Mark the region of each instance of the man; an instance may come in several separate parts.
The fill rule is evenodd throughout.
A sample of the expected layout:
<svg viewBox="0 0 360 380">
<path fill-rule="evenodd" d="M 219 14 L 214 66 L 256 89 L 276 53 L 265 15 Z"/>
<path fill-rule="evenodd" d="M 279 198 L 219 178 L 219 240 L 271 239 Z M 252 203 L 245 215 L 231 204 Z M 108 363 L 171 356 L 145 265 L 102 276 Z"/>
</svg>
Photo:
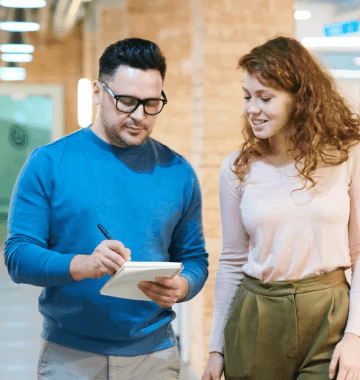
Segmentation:
<svg viewBox="0 0 360 380">
<path fill-rule="evenodd" d="M 138 39 L 126 39 L 109 46 L 100 59 L 99 79 L 93 84 L 93 102 L 100 107 L 97 121 L 89 127 L 35 150 L 20 173 L 13 195 L 9 219 L 9 232 L 5 249 L 5 261 L 13 281 L 45 287 L 39 299 L 39 309 L 44 317 L 43 342 L 38 371 L 40 379 L 167 379 L 178 379 L 179 359 L 174 335 L 170 323 L 175 317 L 171 307 L 175 302 L 188 301 L 200 291 L 207 277 L 207 261 L 202 230 L 200 189 L 194 171 L 184 158 L 150 137 L 156 118 L 167 101 L 162 89 L 166 68 L 165 60 L 158 46 L 149 41 Z M 159 277 L 156 282 L 140 282 L 139 287 L 153 302 L 131 300 L 102 296 L 99 291 L 106 281 L 128 260 L 139 261 L 163 261 L 182 262 L 185 268 L 174 280 Z M 97 226 L 100 222 L 115 240 L 105 240 Z"/>
</svg>

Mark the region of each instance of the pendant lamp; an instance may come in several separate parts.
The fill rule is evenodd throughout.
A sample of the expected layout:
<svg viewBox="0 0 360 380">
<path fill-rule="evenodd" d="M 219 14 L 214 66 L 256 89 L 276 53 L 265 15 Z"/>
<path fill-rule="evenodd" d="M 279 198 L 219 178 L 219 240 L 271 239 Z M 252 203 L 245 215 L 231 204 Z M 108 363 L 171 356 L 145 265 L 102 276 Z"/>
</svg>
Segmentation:
<svg viewBox="0 0 360 380">
<path fill-rule="evenodd" d="M 45 6 L 47 1 L 43 0 L 0 0 L 0 5 L 4 7 L 17 8 L 41 8 Z"/>
<path fill-rule="evenodd" d="M 0 29 L 7 31 L 14 32 L 18 32 L 37 31 L 40 29 L 40 25 L 35 22 L 27 21 L 31 17 L 26 17 L 25 13 L 26 9 L 22 8 L 8 8 L 7 16 L 5 21 L 0 22 Z"/>
<path fill-rule="evenodd" d="M 26 72 L 25 68 L 19 67 L 16 63 L 13 62 L 9 63 L 4 67 L 0 67 L 0 79 L 4 81 L 20 81 L 25 79 L 26 77 Z"/>
<path fill-rule="evenodd" d="M 20 32 L 10 32 L 9 35 L 8 42 L 5 44 L 0 45 L 0 51 L 4 53 L 27 53 L 29 54 L 34 52 L 34 46 L 31 45 L 26 43 L 24 33 Z"/>
</svg>

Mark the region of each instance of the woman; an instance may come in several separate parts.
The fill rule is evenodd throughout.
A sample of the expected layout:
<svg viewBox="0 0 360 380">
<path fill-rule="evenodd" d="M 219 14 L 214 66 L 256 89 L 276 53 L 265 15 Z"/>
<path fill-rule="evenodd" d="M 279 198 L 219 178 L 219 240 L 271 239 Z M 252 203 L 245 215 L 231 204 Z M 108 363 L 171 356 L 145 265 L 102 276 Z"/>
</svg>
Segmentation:
<svg viewBox="0 0 360 380">
<path fill-rule="evenodd" d="M 218 380 L 225 369 L 225 379 L 278 380 L 322 380 L 335 378 L 339 380 L 360 380 L 360 143 L 360 117 L 352 112 L 336 90 L 330 77 L 299 42 L 291 38 L 279 37 L 255 48 L 239 60 L 239 67 L 243 69 L 244 111 L 246 118 L 244 133 L 245 141 L 240 151 L 229 155 L 222 164 L 220 179 L 220 200 L 223 234 L 223 245 L 215 287 L 214 317 L 209 359 L 202 380 Z M 344 271 L 352 267 L 351 296 Z"/>
</svg>

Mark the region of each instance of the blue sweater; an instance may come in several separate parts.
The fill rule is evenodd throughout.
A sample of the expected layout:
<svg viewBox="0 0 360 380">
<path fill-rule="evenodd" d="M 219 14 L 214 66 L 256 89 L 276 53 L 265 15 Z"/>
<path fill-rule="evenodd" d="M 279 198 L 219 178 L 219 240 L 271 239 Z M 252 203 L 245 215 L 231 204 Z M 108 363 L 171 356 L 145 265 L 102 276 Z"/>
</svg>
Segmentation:
<svg viewBox="0 0 360 380">
<path fill-rule="evenodd" d="M 122 241 L 132 252 L 132 261 L 164 261 L 183 262 L 184 268 L 181 275 L 189 281 L 189 293 L 185 300 L 189 300 L 201 290 L 207 277 L 207 254 L 204 247 L 201 214 L 201 199 L 199 185 L 195 174 L 189 163 L 181 156 L 162 144 L 151 138 L 138 147 L 120 148 L 110 145 L 97 137 L 89 127 L 35 150 L 21 171 L 13 192 L 8 223 L 9 232 L 5 247 L 5 262 L 11 277 L 14 281 L 44 287 L 39 299 L 39 309 L 44 317 L 43 338 L 69 347 L 106 355 L 133 356 L 150 353 L 175 345 L 175 337 L 170 323 L 175 317 L 173 310 L 161 308 L 153 302 L 128 300 L 100 295 L 99 290 L 109 278 L 108 274 L 101 279 L 88 279 L 77 282 L 73 280 L 69 272 L 70 261 L 76 254 L 90 254 L 104 238 L 96 225 L 102 223 L 113 239 Z"/>
</svg>

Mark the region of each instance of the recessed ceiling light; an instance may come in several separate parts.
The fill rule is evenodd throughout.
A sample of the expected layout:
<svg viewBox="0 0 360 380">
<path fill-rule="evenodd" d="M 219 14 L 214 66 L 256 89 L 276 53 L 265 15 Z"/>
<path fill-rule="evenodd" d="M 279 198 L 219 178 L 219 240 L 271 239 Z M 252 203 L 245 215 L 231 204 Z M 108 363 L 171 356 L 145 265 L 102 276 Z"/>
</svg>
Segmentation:
<svg viewBox="0 0 360 380">
<path fill-rule="evenodd" d="M 16 32 L 37 31 L 40 29 L 40 25 L 38 23 L 32 22 L 28 19 L 30 10 L 22 8 L 9 8 L 5 21 L 0 22 L 0 29 L 7 31 Z"/>
<path fill-rule="evenodd" d="M 341 48 L 350 47 L 360 48 L 360 37 L 306 37 L 301 40 L 302 44 L 306 47 L 312 48 L 323 47 L 337 47 Z"/>
<path fill-rule="evenodd" d="M 43 0 L 0 0 L 0 5 L 4 7 L 19 8 L 41 8 L 45 6 L 47 1 Z"/>
<path fill-rule="evenodd" d="M 34 52 L 34 46 L 27 44 L 3 44 L 1 45 L 0 46 L 0 51 L 4 53 L 29 53 L 29 54 Z"/>
<path fill-rule="evenodd" d="M 296 10 L 294 13 L 294 18 L 297 20 L 306 20 L 311 18 L 311 12 L 306 10 Z"/>
<path fill-rule="evenodd" d="M 6 53 L 1 55 L 1 59 L 5 62 L 30 62 L 34 59 L 33 58 L 31 54 L 22 54 Z"/>
<path fill-rule="evenodd" d="M 24 80 L 26 77 L 26 72 L 24 68 L 18 67 L 1 67 L 0 70 L 0 79 L 4 81 L 17 81 Z"/>
<path fill-rule="evenodd" d="M 0 29 L 4 30 L 5 31 L 18 32 L 37 31 L 40 29 L 40 25 L 38 23 L 22 21 L 4 21 L 0 23 Z"/>
<path fill-rule="evenodd" d="M 339 70 L 331 70 L 331 74 L 332 74 L 334 78 L 341 79 L 360 79 L 360 70 L 347 70 L 341 69 Z"/>
<path fill-rule="evenodd" d="M 0 51 L 4 53 L 33 53 L 35 49 L 34 50 L 34 46 L 25 43 L 24 34 L 20 32 L 12 32 L 9 34 L 8 43 L 7 43 L 0 45 Z"/>
</svg>

